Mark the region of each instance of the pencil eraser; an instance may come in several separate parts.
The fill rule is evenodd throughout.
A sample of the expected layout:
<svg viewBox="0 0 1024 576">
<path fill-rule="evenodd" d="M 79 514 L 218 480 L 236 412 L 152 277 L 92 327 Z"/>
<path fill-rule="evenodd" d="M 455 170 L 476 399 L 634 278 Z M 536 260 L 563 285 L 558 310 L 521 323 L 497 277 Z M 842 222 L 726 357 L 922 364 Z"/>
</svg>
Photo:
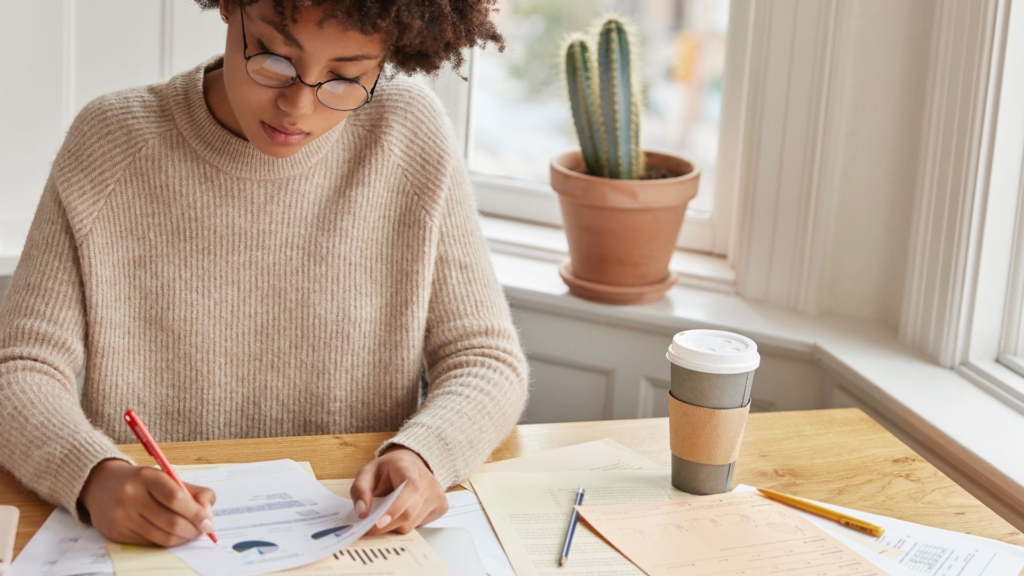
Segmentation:
<svg viewBox="0 0 1024 576">
<path fill-rule="evenodd" d="M 10 506 L 0 506 L 0 574 L 6 573 L 13 561 L 13 554 L 15 541 L 20 513 L 17 507 Z"/>
</svg>

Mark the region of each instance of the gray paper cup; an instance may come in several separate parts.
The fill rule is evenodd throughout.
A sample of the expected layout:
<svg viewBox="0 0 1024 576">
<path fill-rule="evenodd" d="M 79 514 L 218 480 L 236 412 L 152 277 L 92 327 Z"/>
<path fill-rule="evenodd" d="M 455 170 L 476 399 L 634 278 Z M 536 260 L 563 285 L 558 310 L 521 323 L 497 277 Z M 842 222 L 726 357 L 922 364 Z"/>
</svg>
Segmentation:
<svg viewBox="0 0 1024 576">
<path fill-rule="evenodd" d="M 685 418 L 679 414 L 690 414 L 689 422 L 670 421 L 674 436 L 684 424 L 688 431 L 685 442 L 674 440 L 682 453 L 705 452 L 729 453 L 729 447 L 738 447 L 739 439 L 732 441 L 712 432 L 703 420 L 724 418 L 740 425 L 745 424 L 746 410 L 734 410 L 748 407 L 753 377 L 760 360 L 756 345 L 750 338 L 729 332 L 713 330 L 688 330 L 675 335 L 667 353 L 671 368 L 671 397 L 686 405 L 676 405 L 680 408 L 674 415 L 670 406 L 670 420 Z M 729 492 L 736 460 L 728 461 L 729 457 L 690 456 L 703 462 L 679 456 L 674 448 L 672 458 L 672 485 L 678 489 L 693 494 L 705 495 Z M 723 412 L 712 412 L 700 409 L 711 409 Z M 705 425 L 709 434 L 703 434 Z M 739 427 L 739 438 L 743 435 Z"/>
</svg>

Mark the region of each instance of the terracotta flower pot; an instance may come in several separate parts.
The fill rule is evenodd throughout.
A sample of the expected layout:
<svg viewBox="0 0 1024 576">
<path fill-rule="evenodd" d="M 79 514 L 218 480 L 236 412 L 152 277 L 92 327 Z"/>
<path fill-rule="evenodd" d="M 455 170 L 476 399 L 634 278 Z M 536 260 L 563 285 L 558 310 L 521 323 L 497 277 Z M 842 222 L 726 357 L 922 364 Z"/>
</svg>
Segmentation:
<svg viewBox="0 0 1024 576">
<path fill-rule="evenodd" d="M 648 169 L 680 175 L 661 179 L 624 180 L 596 177 L 585 174 L 585 165 L 579 149 L 554 156 L 551 163 L 551 185 L 558 194 L 570 252 L 570 260 L 562 264 L 560 272 L 571 293 L 585 299 L 614 304 L 637 304 L 658 300 L 676 281 L 668 267 L 689 201 L 698 193 L 699 171 L 691 162 L 675 155 L 644 151 Z"/>
</svg>

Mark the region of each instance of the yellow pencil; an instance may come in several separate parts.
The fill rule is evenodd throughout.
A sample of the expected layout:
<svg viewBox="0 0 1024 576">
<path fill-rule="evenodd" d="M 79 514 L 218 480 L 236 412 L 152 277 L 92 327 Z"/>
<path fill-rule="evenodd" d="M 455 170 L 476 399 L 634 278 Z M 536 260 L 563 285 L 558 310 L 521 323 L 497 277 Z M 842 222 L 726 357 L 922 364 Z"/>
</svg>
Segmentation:
<svg viewBox="0 0 1024 576">
<path fill-rule="evenodd" d="M 758 488 L 758 492 L 771 499 L 836 522 L 844 526 L 878 538 L 883 535 L 885 531 L 882 527 L 873 524 L 830 509 L 803 499 L 767 489 Z"/>
</svg>

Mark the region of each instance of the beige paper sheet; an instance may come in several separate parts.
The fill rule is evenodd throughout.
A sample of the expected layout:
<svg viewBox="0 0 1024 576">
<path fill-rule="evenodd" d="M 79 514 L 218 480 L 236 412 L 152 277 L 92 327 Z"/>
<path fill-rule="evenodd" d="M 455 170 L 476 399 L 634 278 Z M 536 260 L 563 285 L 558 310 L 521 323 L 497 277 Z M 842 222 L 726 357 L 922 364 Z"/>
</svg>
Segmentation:
<svg viewBox="0 0 1024 576">
<path fill-rule="evenodd" d="M 474 473 L 511 472 L 555 472 L 585 470 L 597 471 L 608 470 L 635 470 L 668 469 L 667 465 L 663 467 L 650 459 L 637 453 L 617 442 L 607 438 L 599 440 L 545 451 L 516 458 L 484 464 Z M 472 490 L 471 483 L 467 481 L 461 484 L 464 488 Z"/>
<path fill-rule="evenodd" d="M 669 470 L 634 470 L 630 471 L 586 471 L 539 473 L 484 473 L 473 475 L 471 481 L 496 532 L 518 576 L 621 576 L 643 574 L 635 566 L 582 523 L 577 526 L 567 565 L 560 568 L 558 563 L 577 491 L 581 485 L 585 488 L 584 504 L 603 506 L 630 504 L 692 497 L 671 487 Z"/>
<path fill-rule="evenodd" d="M 335 494 L 347 498 L 351 498 L 351 487 L 354 482 L 354 479 L 330 479 L 326 480 L 320 480 L 320 483 L 329 490 Z"/>
<path fill-rule="evenodd" d="M 414 531 L 407 535 L 389 534 L 377 536 L 366 536 L 351 545 L 341 553 L 312 564 L 284 572 L 279 574 L 318 576 L 350 575 L 361 576 L 441 576 L 450 575 L 450 571 L 418 532 Z M 107 540 L 107 548 L 118 576 L 193 576 L 197 574 L 174 555 L 163 548 L 119 544 Z M 348 498 L 351 480 L 325 480 L 320 483 L 337 495 Z M 184 472 L 226 466 L 231 464 L 176 466 L 176 470 Z M 300 466 L 315 477 L 309 462 L 298 462 Z"/>
<path fill-rule="evenodd" d="M 884 576 L 885 572 L 789 508 L 753 493 L 732 493 L 667 502 L 608 507 L 583 505 L 578 508 L 585 521 L 650 576 L 718 576 L 762 574 L 827 574 L 831 576 Z"/>
</svg>

